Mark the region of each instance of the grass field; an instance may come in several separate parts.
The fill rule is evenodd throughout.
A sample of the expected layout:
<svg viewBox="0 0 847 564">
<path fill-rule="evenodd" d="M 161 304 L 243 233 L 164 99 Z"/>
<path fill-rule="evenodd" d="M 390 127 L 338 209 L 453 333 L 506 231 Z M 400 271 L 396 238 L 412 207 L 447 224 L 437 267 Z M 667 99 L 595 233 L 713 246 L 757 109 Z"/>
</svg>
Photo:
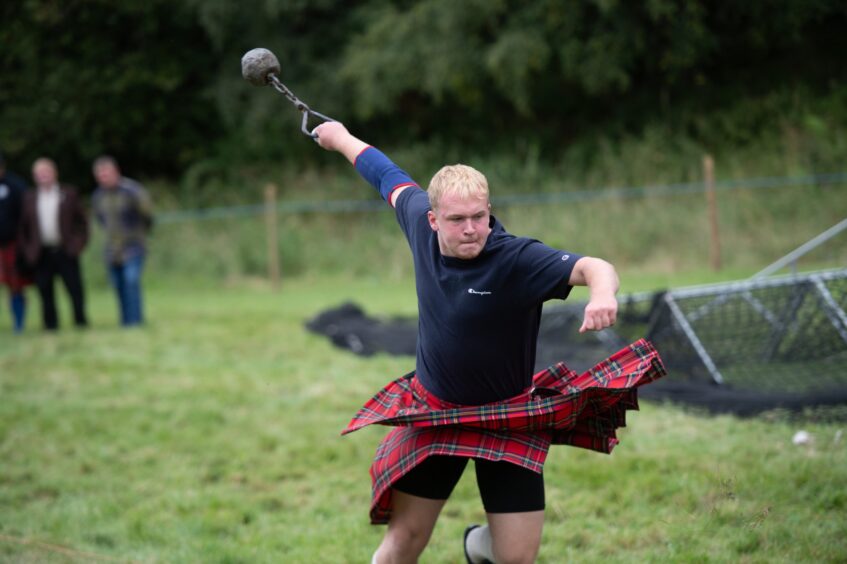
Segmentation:
<svg viewBox="0 0 847 564">
<path fill-rule="evenodd" d="M 297 280 L 275 294 L 259 284 L 222 288 L 153 282 L 148 292 L 149 326 L 128 332 L 115 326 L 113 296 L 102 288 L 90 293 L 92 329 L 47 335 L 34 330 L 13 338 L 4 306 L 0 332 L 0 562 L 369 562 L 384 529 L 368 525 L 369 482 L 368 466 L 383 429 L 367 429 L 341 439 L 339 433 L 356 410 L 382 383 L 411 369 L 413 358 L 356 358 L 302 329 L 305 318 L 352 298 L 374 315 L 415 314 L 412 284 L 408 280 Z M 847 444 L 843 424 L 790 420 L 777 416 L 746 420 L 693 414 L 676 407 L 645 403 L 621 433 L 622 443 L 611 456 L 568 448 L 553 448 L 546 469 L 548 515 L 539 562 L 844 562 L 847 558 Z M 484 519 L 471 471 L 467 473 L 448 505 L 421 562 L 463 562 L 460 539 L 465 525 Z M 643 290 L 669 283 L 646 277 L 632 281 L 627 290 Z M 794 446 L 791 436 L 802 427 L 814 436 L 811 445 Z"/>
</svg>

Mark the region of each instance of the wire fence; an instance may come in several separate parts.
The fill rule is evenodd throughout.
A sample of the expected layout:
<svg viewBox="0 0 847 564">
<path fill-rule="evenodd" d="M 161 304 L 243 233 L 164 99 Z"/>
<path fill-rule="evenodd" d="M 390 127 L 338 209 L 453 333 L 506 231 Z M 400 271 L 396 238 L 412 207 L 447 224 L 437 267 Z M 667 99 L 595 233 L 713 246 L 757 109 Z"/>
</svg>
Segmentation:
<svg viewBox="0 0 847 564">
<path fill-rule="evenodd" d="M 706 189 L 706 182 L 698 182 L 632 187 L 613 187 L 598 189 L 567 190 L 561 192 L 492 196 L 492 204 L 496 206 L 529 206 L 534 205 L 645 198 L 650 197 L 703 193 Z M 847 172 L 839 172 L 781 177 L 761 177 L 714 182 L 714 189 L 720 191 L 769 189 L 847 184 Z M 379 199 L 365 200 L 292 201 L 281 201 L 274 204 L 277 213 L 284 215 L 311 213 L 326 213 L 374 212 L 386 210 L 386 204 Z M 255 216 L 267 212 L 266 202 L 234 206 L 166 211 L 157 214 L 157 223 L 162 224 Z"/>
</svg>

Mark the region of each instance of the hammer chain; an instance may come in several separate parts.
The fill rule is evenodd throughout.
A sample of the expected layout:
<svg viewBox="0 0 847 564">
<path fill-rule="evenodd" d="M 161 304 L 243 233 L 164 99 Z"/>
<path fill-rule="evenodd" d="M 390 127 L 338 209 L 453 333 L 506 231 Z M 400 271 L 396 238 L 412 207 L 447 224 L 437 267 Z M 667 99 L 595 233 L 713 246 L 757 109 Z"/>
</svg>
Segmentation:
<svg viewBox="0 0 847 564">
<path fill-rule="evenodd" d="M 275 74 L 272 73 L 267 75 L 270 83 L 275 89 L 286 97 L 289 101 L 293 103 L 298 110 L 302 112 L 311 112 L 309 106 L 297 98 L 295 94 L 289 89 L 277 78 Z"/>
</svg>

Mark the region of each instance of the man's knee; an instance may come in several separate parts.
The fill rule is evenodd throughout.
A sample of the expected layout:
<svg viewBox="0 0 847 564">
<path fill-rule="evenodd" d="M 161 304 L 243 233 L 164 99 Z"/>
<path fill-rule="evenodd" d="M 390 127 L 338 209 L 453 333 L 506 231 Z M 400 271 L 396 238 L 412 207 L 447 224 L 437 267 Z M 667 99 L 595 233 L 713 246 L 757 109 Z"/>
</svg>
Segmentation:
<svg viewBox="0 0 847 564">
<path fill-rule="evenodd" d="M 430 538 L 432 532 L 432 528 L 425 524 L 420 524 L 404 523 L 403 525 L 395 527 L 389 532 L 399 542 L 406 546 L 425 546 Z"/>
<path fill-rule="evenodd" d="M 431 530 L 423 527 L 418 527 L 408 524 L 404 524 L 389 528 L 377 553 L 376 561 L 380 563 L 415 562 L 427 545 L 431 534 Z"/>
</svg>

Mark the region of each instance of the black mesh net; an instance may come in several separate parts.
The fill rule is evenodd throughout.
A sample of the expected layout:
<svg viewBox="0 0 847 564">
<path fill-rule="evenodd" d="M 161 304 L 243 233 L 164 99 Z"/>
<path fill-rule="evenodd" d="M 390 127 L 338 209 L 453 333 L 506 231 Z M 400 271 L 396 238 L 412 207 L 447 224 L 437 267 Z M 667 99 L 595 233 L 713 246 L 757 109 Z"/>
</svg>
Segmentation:
<svg viewBox="0 0 847 564">
<path fill-rule="evenodd" d="M 847 270 L 771 279 L 757 280 L 624 298 L 614 331 L 583 335 L 563 328 L 571 319 L 571 327 L 581 315 L 582 303 L 547 309 L 542 324 L 539 365 L 558 355 L 578 369 L 583 367 L 583 355 L 588 365 L 614 350 L 618 345 L 645 335 L 657 347 L 669 371 L 669 377 L 642 390 L 646 397 L 660 397 L 701 406 L 711 411 L 747 414 L 778 408 L 801 410 L 814 406 L 847 405 L 847 318 L 844 313 L 847 300 Z M 569 341 L 567 348 L 581 351 L 579 355 L 558 346 L 559 339 Z"/>
<path fill-rule="evenodd" d="M 776 409 L 799 411 L 835 407 L 824 415 L 847 418 L 847 269 L 810 274 L 749 281 L 621 297 L 617 324 L 612 329 L 579 334 L 585 304 L 579 302 L 545 306 L 539 334 L 536 362 L 537 371 L 562 360 L 578 373 L 586 370 L 627 344 L 645 336 L 657 347 L 668 369 L 668 376 L 638 391 L 641 397 L 679 402 L 712 411 L 748 415 Z M 414 356 L 417 330 L 416 319 L 373 320 L 354 304 L 347 304 L 322 313 L 306 324 L 313 331 L 327 336 L 337 345 L 363 356 L 382 352 Z"/>
</svg>

